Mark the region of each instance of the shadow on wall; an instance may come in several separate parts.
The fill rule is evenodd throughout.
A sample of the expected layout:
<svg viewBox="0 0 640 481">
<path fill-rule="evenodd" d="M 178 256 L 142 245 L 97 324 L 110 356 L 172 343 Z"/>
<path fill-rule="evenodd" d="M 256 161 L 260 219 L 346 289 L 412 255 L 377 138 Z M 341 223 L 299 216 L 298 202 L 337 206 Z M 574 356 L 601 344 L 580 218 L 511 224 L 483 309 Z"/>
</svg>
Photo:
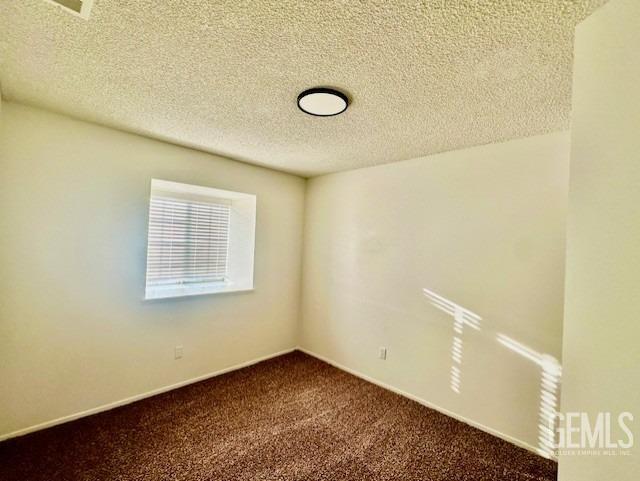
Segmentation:
<svg viewBox="0 0 640 481">
<path fill-rule="evenodd" d="M 538 454 L 548 458 L 555 458 L 557 410 L 559 405 L 559 392 L 562 370 L 560 363 L 554 356 L 545 353 L 541 353 L 506 335 L 481 328 L 482 318 L 477 314 L 449 300 L 429 289 L 423 287 L 423 294 L 429 300 L 430 304 L 451 316 L 453 321 L 453 329 L 451 353 L 452 361 L 450 376 L 450 386 L 452 391 L 459 395 L 462 390 L 463 338 L 465 325 L 481 333 L 491 342 L 496 342 L 539 366 L 541 370 L 538 434 Z"/>
</svg>

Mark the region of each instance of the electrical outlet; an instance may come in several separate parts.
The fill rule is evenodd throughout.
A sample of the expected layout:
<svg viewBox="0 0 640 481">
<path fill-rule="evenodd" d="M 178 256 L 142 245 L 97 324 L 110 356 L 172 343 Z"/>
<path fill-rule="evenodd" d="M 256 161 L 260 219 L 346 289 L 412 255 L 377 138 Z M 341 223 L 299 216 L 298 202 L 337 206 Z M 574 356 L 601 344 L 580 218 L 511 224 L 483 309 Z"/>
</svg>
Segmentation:
<svg viewBox="0 0 640 481">
<path fill-rule="evenodd" d="M 387 348 L 385 347 L 380 347 L 379 349 L 379 353 L 378 355 L 379 359 L 384 360 L 386 360 L 387 356 Z"/>
<path fill-rule="evenodd" d="M 182 345 L 179 345 L 175 346 L 174 355 L 175 360 L 180 359 L 183 357 L 183 347 Z"/>
</svg>

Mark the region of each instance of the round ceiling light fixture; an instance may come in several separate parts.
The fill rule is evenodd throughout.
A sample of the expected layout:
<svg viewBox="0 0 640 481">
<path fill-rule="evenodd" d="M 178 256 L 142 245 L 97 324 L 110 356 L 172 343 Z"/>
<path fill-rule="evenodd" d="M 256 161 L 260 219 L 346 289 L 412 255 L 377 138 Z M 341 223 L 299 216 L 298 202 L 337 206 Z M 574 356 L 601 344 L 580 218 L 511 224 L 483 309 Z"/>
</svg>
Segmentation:
<svg viewBox="0 0 640 481">
<path fill-rule="evenodd" d="M 343 112 L 347 109 L 349 102 L 347 96 L 343 93 L 337 90 L 329 88 L 320 87 L 308 89 L 304 91 L 298 96 L 297 101 L 298 107 L 304 112 L 311 115 L 323 117 L 334 116 Z"/>
</svg>

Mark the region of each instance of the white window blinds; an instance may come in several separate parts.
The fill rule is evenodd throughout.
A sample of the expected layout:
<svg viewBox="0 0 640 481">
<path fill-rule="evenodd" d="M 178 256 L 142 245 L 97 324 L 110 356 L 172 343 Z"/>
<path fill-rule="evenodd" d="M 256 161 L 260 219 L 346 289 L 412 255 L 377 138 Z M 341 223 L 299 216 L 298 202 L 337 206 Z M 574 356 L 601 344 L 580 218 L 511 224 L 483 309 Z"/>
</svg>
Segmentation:
<svg viewBox="0 0 640 481">
<path fill-rule="evenodd" d="M 208 202 L 164 196 L 152 195 L 150 203 L 147 260 L 147 287 L 173 286 L 224 281 L 227 275 L 230 215 L 230 206 L 222 200 L 218 202 Z"/>
</svg>

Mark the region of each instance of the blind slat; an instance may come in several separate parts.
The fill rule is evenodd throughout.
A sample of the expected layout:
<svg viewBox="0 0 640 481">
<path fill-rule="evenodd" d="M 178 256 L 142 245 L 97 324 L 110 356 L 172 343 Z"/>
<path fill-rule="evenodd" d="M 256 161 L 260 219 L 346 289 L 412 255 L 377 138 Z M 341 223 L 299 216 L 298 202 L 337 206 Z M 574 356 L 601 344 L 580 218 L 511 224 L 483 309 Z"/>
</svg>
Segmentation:
<svg viewBox="0 0 640 481">
<path fill-rule="evenodd" d="M 177 285 L 198 282 L 207 282 L 222 281 L 226 277 L 229 234 L 230 206 L 225 204 L 203 202 L 152 196 L 150 204 L 147 261 L 147 285 Z"/>
</svg>

